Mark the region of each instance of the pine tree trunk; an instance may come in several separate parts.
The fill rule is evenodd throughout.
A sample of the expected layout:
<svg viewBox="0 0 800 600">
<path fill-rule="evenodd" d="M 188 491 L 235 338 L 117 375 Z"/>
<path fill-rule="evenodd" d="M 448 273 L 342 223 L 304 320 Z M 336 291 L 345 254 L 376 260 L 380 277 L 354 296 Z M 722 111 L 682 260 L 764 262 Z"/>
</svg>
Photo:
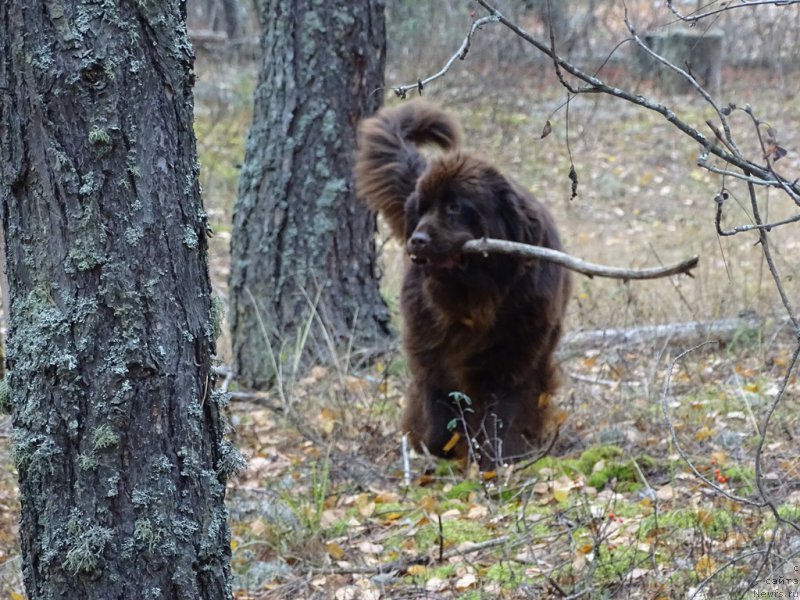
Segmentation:
<svg viewBox="0 0 800 600">
<path fill-rule="evenodd" d="M 230 542 L 223 500 L 227 473 L 235 455 L 223 441 L 219 406 L 209 376 L 215 338 L 206 255 L 205 219 L 200 200 L 192 115 L 192 55 L 178 1 L 146 2 L 71 0 L 41 2 L 16 0 L 0 3 L 0 90 L 0 209 L 5 236 L 10 296 L 8 359 L 16 457 L 21 501 L 21 541 L 26 594 L 32 599 L 230 599 Z"/>
<path fill-rule="evenodd" d="M 258 0 L 263 28 L 263 63 L 254 101 L 254 115 L 234 214 L 231 275 L 231 321 L 234 353 L 239 381 L 250 388 L 269 385 L 281 360 L 292 360 L 298 352 L 310 360 L 329 361 L 331 349 L 343 353 L 347 347 L 383 349 L 389 339 L 389 312 L 379 293 L 374 245 L 375 219 L 355 197 L 352 171 L 357 121 L 378 109 L 382 99 L 385 38 L 382 0 L 336 4 L 317 0 Z M 312 325 L 310 336 L 304 334 L 308 324 Z"/>
</svg>

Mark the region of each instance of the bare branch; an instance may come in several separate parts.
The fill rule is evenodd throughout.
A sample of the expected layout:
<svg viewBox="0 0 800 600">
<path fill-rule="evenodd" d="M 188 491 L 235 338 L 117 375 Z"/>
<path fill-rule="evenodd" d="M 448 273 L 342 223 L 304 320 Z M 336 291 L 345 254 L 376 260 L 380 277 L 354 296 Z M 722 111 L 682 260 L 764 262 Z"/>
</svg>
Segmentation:
<svg viewBox="0 0 800 600">
<path fill-rule="evenodd" d="M 444 76 L 449 70 L 456 60 L 464 60 L 469 50 L 472 34 L 484 24 L 498 22 L 497 16 L 491 15 L 475 20 L 472 24 L 470 30 L 456 53 L 451 57 L 440 71 L 433 75 L 424 79 L 420 79 L 417 83 L 399 86 L 394 88 L 396 95 L 404 99 L 408 91 L 417 90 L 421 93 L 425 85 Z"/>
<path fill-rule="evenodd" d="M 783 187 L 784 185 L 800 194 L 797 182 L 789 182 L 766 167 L 754 163 L 732 153 L 721 145 L 717 144 L 677 116 L 671 108 L 653 101 L 646 97 L 607 84 L 597 77 L 583 71 L 571 63 L 554 54 L 550 46 L 530 35 L 515 23 L 504 16 L 491 4 L 486 0 L 474 0 L 501 23 L 518 36 L 555 61 L 560 68 L 584 82 L 589 84 L 589 88 L 581 88 L 580 93 L 602 93 L 618 98 L 660 114 L 675 127 L 702 146 L 706 153 L 710 153 L 735 166 L 765 180 L 778 179 L 773 185 Z"/>
<path fill-rule="evenodd" d="M 473 240 L 466 242 L 462 248 L 462 252 L 487 255 L 491 253 L 501 253 L 524 257 L 536 258 L 557 263 L 569 269 L 591 277 L 595 276 L 609 278 L 629 280 L 654 279 L 679 274 L 686 274 L 691 276 L 690 271 L 698 265 L 699 257 L 695 256 L 671 266 L 642 269 L 636 269 L 618 268 L 590 263 L 560 251 L 542 247 L 504 240 L 486 238 L 479 240 Z"/>
<path fill-rule="evenodd" d="M 688 456 L 680 442 L 672 420 L 670 417 L 667 405 L 667 400 L 670 396 L 671 384 L 671 377 L 678 364 L 683 358 L 701 347 L 715 343 L 711 341 L 706 341 L 681 353 L 675 357 L 668 372 L 664 385 L 664 389 L 661 395 L 661 402 L 662 414 L 669 429 L 674 447 L 685 463 L 691 470 L 696 477 L 718 493 L 733 501 L 756 507 L 762 507 L 767 506 L 767 501 L 763 497 L 761 501 L 756 501 L 743 497 L 732 494 L 699 472 L 692 459 Z"/>
<path fill-rule="evenodd" d="M 722 8 L 706 11 L 708 12 L 697 12 L 691 15 L 682 15 L 673 5 L 672 0 L 667 0 L 666 4 L 671 12 L 680 20 L 694 24 L 703 19 L 737 8 L 762 6 L 764 5 L 787 6 L 800 3 L 800 0 L 742 0 L 738 3 L 726 3 Z"/>
</svg>

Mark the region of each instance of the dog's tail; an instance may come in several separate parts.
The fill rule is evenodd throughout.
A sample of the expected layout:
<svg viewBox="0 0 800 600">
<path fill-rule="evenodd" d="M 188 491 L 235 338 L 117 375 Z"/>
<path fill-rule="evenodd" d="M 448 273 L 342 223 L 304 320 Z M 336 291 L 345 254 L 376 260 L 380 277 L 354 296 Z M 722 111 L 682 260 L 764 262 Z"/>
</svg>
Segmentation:
<svg viewBox="0 0 800 600">
<path fill-rule="evenodd" d="M 460 145 L 461 133 L 458 124 L 438 107 L 423 100 L 414 100 L 379 111 L 375 116 L 365 120 L 360 124 L 355 169 L 357 193 L 372 210 L 379 211 L 387 221 L 394 236 L 405 241 L 405 223 L 404 206 L 407 198 L 414 191 L 417 180 L 424 170 L 427 162 L 415 146 L 432 143 L 446 150 Z"/>
</svg>

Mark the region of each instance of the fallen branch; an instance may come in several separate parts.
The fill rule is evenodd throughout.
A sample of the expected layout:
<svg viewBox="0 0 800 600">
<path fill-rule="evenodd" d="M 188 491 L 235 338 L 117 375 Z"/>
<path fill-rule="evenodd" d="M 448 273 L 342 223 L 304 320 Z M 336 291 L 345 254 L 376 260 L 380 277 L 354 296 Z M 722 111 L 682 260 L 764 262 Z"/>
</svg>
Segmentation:
<svg viewBox="0 0 800 600">
<path fill-rule="evenodd" d="M 438 561 L 429 555 L 421 554 L 411 557 L 378 564 L 370 566 L 345 566 L 319 569 L 317 573 L 330 574 L 356 574 L 394 576 L 398 574 L 407 572 L 411 566 L 420 565 L 431 565 L 440 564 L 445 560 L 455 557 L 462 556 L 507 544 L 512 547 L 529 543 L 530 539 L 524 536 L 514 540 L 508 535 L 503 535 L 486 541 L 467 544 L 444 551 Z"/>
<path fill-rule="evenodd" d="M 612 267 L 590 263 L 560 251 L 547 248 L 503 240 L 486 238 L 479 240 L 473 240 L 466 242 L 462 248 L 462 252 L 487 255 L 491 253 L 511 254 L 517 256 L 536 258 L 553 262 L 590 277 L 594 276 L 627 280 L 654 279 L 679 274 L 691 275 L 690 271 L 698 265 L 699 257 L 695 256 L 671 266 L 642 269 L 632 269 Z"/>
<path fill-rule="evenodd" d="M 748 330 L 764 330 L 766 320 L 754 313 L 746 313 L 738 317 L 707 321 L 698 321 L 642 326 L 624 329 L 607 329 L 571 332 L 564 336 L 559 347 L 558 354 L 562 360 L 588 349 L 597 349 L 621 346 L 630 347 L 641 344 L 667 343 L 674 347 L 684 347 L 708 341 L 727 343 L 734 339 L 738 333 Z M 786 325 L 789 320 L 782 320 L 772 326 L 776 329 Z"/>
</svg>

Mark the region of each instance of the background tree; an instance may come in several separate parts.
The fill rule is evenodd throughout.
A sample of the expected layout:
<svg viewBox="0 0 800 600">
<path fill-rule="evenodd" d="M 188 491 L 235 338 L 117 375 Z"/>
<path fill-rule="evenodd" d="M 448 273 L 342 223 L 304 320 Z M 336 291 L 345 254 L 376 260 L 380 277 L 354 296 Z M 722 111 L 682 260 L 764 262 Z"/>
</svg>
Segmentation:
<svg viewBox="0 0 800 600">
<path fill-rule="evenodd" d="M 245 386 L 258 387 L 270 383 L 284 356 L 328 357 L 353 345 L 359 348 L 381 346 L 389 337 L 389 313 L 378 289 L 374 247 L 375 219 L 355 197 L 352 173 L 356 122 L 380 107 L 386 44 L 382 0 L 334 5 L 303 0 L 259 0 L 259 13 L 264 30 L 262 42 L 263 61 L 254 101 L 254 116 L 234 211 L 230 287 L 232 343 L 238 378 Z"/>
<path fill-rule="evenodd" d="M 0 188 L 10 287 L 8 366 L 21 504 L 21 539 L 25 584 L 29 598 L 111 599 L 230 598 L 230 544 L 224 504 L 225 482 L 236 455 L 222 440 L 223 426 L 209 371 L 216 338 L 206 258 L 205 216 L 201 205 L 193 128 L 192 56 L 178 2 L 70 1 L 55 3 L 4 2 L 0 8 L 2 22 Z"/>
</svg>

